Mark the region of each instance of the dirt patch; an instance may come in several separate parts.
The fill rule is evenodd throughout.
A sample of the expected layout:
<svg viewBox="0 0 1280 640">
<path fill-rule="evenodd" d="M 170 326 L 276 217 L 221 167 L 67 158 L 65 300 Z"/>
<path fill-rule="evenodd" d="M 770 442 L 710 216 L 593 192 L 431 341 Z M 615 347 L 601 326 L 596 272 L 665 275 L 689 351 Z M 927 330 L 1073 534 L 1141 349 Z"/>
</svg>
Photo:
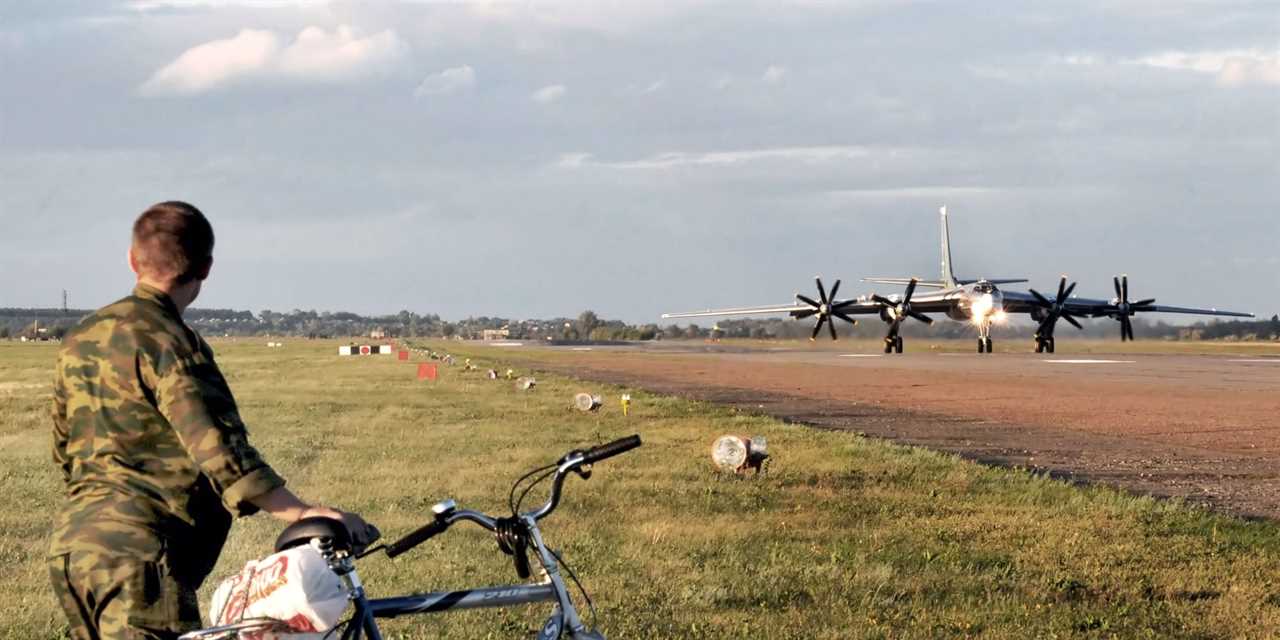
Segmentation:
<svg viewBox="0 0 1280 640">
<path fill-rule="evenodd" d="M 823 429 L 843 430 L 948 452 L 989 464 L 1030 468 L 1072 481 L 1107 484 L 1143 494 L 1181 498 L 1242 516 L 1280 519 L 1280 437 L 1275 426 L 1280 400 L 1268 383 L 1215 385 L 1195 381 L 1201 374 L 1219 382 L 1223 375 L 1214 371 L 1167 377 L 1122 373 L 1096 380 L 1081 374 L 1026 375 L 1013 366 L 1005 373 L 980 372 L 942 379 L 930 366 L 900 368 L 816 366 L 719 356 L 583 354 L 538 365 L 557 373 L 725 405 Z"/>
</svg>

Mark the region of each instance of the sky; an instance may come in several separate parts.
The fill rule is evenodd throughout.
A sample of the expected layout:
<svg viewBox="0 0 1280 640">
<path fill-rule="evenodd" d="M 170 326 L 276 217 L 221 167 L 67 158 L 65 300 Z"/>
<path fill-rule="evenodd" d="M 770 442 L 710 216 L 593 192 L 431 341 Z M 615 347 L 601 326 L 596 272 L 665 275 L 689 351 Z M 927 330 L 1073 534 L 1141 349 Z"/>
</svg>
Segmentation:
<svg viewBox="0 0 1280 640">
<path fill-rule="evenodd" d="M 65 288 L 72 307 L 95 308 L 127 294 L 133 280 L 124 259 L 132 219 L 155 201 L 183 199 L 203 209 L 217 231 L 214 270 L 196 306 L 277 311 L 304 309 L 523 318 L 573 316 L 588 308 L 604 317 L 654 323 L 666 311 L 788 302 L 796 291 L 812 293 L 814 275 L 843 280 L 842 295 L 894 291 L 857 281 L 867 276 L 938 276 L 938 207 L 949 207 L 955 267 L 961 277 L 1027 277 L 1044 292 L 1065 272 L 1085 297 L 1111 297 L 1111 276 L 1128 273 L 1134 298 L 1155 297 L 1163 304 L 1225 308 L 1269 316 L 1280 309 L 1280 13 L 1272 2 L 991 3 L 780 0 L 776 2 L 467 1 L 398 3 L 180 0 L 51 3 L 0 0 L 0 229 L 0 307 L 58 306 Z"/>
</svg>

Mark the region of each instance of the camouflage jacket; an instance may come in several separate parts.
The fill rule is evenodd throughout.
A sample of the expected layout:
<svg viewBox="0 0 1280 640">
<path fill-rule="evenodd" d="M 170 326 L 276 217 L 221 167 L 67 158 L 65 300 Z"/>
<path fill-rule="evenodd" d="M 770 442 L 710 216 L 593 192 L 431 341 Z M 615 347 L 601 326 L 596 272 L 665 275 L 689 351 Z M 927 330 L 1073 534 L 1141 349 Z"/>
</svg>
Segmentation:
<svg viewBox="0 0 1280 640">
<path fill-rule="evenodd" d="M 200 581 L 213 566 L 224 542 L 233 515 L 248 515 L 257 509 L 248 501 L 285 484 L 249 443 L 232 394 L 206 342 L 184 323 L 174 303 L 164 292 L 139 284 L 133 294 L 86 317 L 65 336 L 56 366 L 53 411 L 53 458 L 65 479 L 67 499 L 55 523 L 50 555 L 80 550 L 154 558 L 167 549 L 186 563 L 187 574 Z"/>
</svg>

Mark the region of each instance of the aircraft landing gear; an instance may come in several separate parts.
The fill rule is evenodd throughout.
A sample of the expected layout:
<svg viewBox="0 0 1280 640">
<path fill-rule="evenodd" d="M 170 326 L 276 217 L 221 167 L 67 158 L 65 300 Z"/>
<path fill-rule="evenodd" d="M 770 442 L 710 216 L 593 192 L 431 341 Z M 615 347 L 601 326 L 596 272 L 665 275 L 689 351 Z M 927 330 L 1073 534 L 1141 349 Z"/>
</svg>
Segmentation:
<svg viewBox="0 0 1280 640">
<path fill-rule="evenodd" d="M 990 336 L 990 324 L 988 323 L 979 324 L 978 353 L 993 353 L 993 345 Z"/>
<path fill-rule="evenodd" d="M 1051 354 L 1055 352 L 1055 341 L 1052 336 L 1046 337 L 1036 336 L 1036 353 L 1049 353 Z"/>
<path fill-rule="evenodd" d="M 903 353 L 904 345 L 904 339 L 899 335 L 886 336 L 885 341 L 884 354 Z"/>
</svg>

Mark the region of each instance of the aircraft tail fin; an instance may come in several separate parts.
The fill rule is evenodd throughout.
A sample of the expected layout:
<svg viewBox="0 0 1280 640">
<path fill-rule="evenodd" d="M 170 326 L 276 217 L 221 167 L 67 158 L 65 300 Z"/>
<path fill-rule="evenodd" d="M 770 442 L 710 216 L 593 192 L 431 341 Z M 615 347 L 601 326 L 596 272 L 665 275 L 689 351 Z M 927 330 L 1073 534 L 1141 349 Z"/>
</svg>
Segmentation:
<svg viewBox="0 0 1280 640">
<path fill-rule="evenodd" d="M 945 205 L 940 208 L 941 228 L 941 274 L 942 282 L 949 288 L 957 287 L 957 281 L 953 272 L 951 253 L 950 249 L 949 226 L 946 207 Z"/>
</svg>

